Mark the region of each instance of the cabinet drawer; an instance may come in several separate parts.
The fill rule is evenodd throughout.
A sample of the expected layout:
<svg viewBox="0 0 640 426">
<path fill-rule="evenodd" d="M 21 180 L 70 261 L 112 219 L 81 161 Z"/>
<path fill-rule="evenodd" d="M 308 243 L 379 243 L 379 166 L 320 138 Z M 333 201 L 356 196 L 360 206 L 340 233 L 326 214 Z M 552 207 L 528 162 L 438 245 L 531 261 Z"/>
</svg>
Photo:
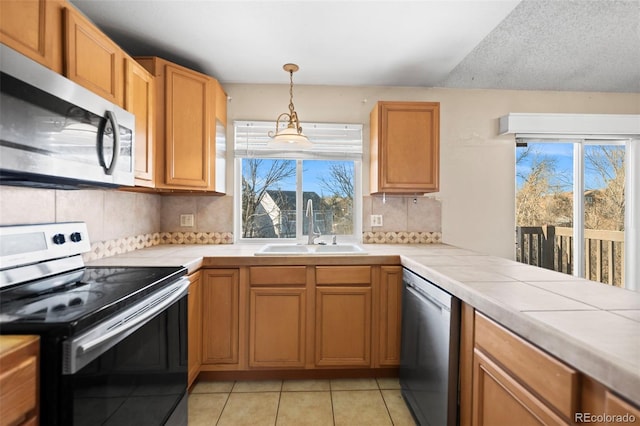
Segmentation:
<svg viewBox="0 0 640 426">
<path fill-rule="evenodd" d="M 250 285 L 254 286 L 267 285 L 305 285 L 306 281 L 306 266 L 266 266 L 264 267 L 250 267 Z"/>
<path fill-rule="evenodd" d="M 37 386 L 36 382 L 37 378 L 37 358 L 33 356 L 25 359 L 14 367 L 2 372 L 0 376 L 0 407 L 2 407 L 2 415 L 3 419 L 0 424 L 13 424 L 22 420 L 31 413 L 35 413 L 37 402 L 37 397 L 36 392 Z"/>
<path fill-rule="evenodd" d="M 484 316 L 476 312 L 475 317 L 475 345 L 500 364 L 523 385 L 545 400 L 564 416 L 571 419 L 578 408 L 578 384 L 579 376 L 577 372 Z"/>
<path fill-rule="evenodd" d="M 369 285 L 371 282 L 371 266 L 316 266 L 316 285 L 333 285 L 356 284 L 365 284 Z"/>
</svg>

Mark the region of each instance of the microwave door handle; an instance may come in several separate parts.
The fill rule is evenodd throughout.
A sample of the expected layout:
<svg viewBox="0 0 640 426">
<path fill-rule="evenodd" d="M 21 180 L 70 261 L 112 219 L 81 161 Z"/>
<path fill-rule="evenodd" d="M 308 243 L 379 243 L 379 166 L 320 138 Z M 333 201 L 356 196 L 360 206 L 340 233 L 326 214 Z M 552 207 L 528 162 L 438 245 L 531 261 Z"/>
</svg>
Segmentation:
<svg viewBox="0 0 640 426">
<path fill-rule="evenodd" d="M 112 175 L 114 171 L 118 161 L 120 153 L 120 139 L 119 126 L 114 112 L 109 110 L 105 112 L 107 121 L 111 122 L 113 131 L 113 153 L 110 165 L 107 167 L 105 160 L 104 149 L 104 134 L 106 130 L 106 126 L 104 126 L 99 139 L 99 150 L 100 162 L 105 170 L 105 174 Z"/>
</svg>

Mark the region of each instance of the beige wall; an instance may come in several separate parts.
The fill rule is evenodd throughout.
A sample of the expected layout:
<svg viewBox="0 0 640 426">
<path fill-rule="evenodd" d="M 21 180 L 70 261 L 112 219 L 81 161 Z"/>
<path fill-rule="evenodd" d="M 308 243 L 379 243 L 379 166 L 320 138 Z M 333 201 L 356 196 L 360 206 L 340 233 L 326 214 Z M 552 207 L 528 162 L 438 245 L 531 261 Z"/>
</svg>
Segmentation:
<svg viewBox="0 0 640 426">
<path fill-rule="evenodd" d="M 514 245 L 514 218 L 515 164 L 513 136 L 497 136 L 498 117 L 512 112 L 565 113 L 640 113 L 640 94 L 509 91 L 442 89 L 433 88 L 294 86 L 294 101 L 296 109 L 302 121 L 360 123 L 365 125 L 364 139 L 368 141 L 369 112 L 377 100 L 439 101 L 441 105 L 441 191 L 433 195 L 442 202 L 442 234 L 445 242 L 499 256 L 513 257 Z M 233 138 L 233 120 L 274 120 L 279 113 L 287 111 L 288 91 L 284 85 L 250 85 L 226 84 L 225 89 L 231 98 L 228 108 L 229 125 L 228 138 Z M 363 192 L 368 195 L 368 151 L 365 147 Z M 229 193 L 233 182 L 233 162 L 229 162 L 227 180 Z"/>
<path fill-rule="evenodd" d="M 514 245 L 514 144 L 511 136 L 497 136 L 497 118 L 510 112 L 579 113 L 640 113 L 640 94 L 626 94 L 502 91 L 381 87 L 296 86 L 293 91 L 296 109 L 303 121 L 361 123 L 365 126 L 364 139 L 368 140 L 369 112 L 377 100 L 441 101 L 441 191 L 413 204 L 413 197 L 402 199 L 392 198 L 385 207 L 378 198 L 365 197 L 364 210 L 365 218 L 371 213 L 385 214 L 384 230 L 437 230 L 440 223 L 445 242 L 499 256 L 512 257 Z M 64 191 L 0 187 L 0 224 L 30 223 L 77 220 L 87 221 L 92 242 L 163 231 L 231 232 L 232 220 L 232 197 L 163 196 L 108 190 Z M 229 122 L 228 135 L 230 144 L 233 136 L 232 120 L 274 120 L 288 105 L 288 87 L 284 85 L 239 85 L 229 84 L 224 87 L 231 98 L 228 111 Z M 196 229 L 179 228 L 178 218 L 180 213 L 195 213 Z M 228 150 L 227 193 L 233 195 L 233 170 L 232 151 Z M 368 151 L 365 145 L 363 192 L 368 195 Z M 364 220 L 364 230 L 371 229 Z"/>
</svg>

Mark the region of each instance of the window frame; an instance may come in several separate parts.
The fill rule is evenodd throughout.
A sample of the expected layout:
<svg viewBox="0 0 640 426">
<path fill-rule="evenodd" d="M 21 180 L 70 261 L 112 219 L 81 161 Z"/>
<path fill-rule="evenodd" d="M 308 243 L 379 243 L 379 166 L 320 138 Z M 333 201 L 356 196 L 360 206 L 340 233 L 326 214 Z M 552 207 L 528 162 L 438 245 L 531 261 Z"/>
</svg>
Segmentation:
<svg viewBox="0 0 640 426">
<path fill-rule="evenodd" d="M 586 146 L 597 145 L 624 146 L 625 150 L 625 235 L 624 250 L 625 254 L 624 271 L 624 288 L 629 290 L 640 291 L 640 287 L 636 286 L 636 277 L 640 277 L 640 266 L 630 261 L 640 246 L 640 236 L 634 221 L 638 221 L 633 215 L 640 201 L 636 192 L 631 190 L 639 185 L 640 162 L 638 158 L 640 154 L 640 140 L 613 135 L 608 137 L 601 135 L 589 137 L 578 137 L 571 135 L 564 135 L 516 134 L 516 142 L 521 143 L 545 143 L 549 144 L 560 143 L 573 144 L 573 183 L 572 187 L 573 195 L 573 245 L 572 250 L 573 276 L 584 278 L 586 274 L 585 267 L 585 209 L 584 154 Z"/>
<path fill-rule="evenodd" d="M 314 129 L 326 126 L 348 126 L 352 129 L 359 129 L 360 135 L 360 152 L 350 151 L 346 155 L 340 148 L 333 151 L 325 145 L 319 152 L 270 150 L 262 148 L 252 150 L 248 148 L 251 142 L 247 142 L 247 148 L 238 148 L 238 127 L 253 124 L 274 126 L 274 122 L 246 121 L 234 121 L 234 195 L 233 221 L 234 237 L 234 243 L 262 244 L 271 243 L 306 243 L 307 236 L 303 234 L 303 217 L 304 213 L 303 198 L 303 161 L 312 160 L 339 161 L 353 161 L 354 181 L 353 220 L 353 233 L 349 235 L 338 235 L 338 242 L 362 243 L 362 209 L 363 197 L 362 188 L 363 184 L 362 169 L 362 124 L 321 123 L 302 123 L 304 131 L 312 142 L 314 142 Z M 242 160 L 250 158 L 293 160 L 296 164 L 296 238 L 242 238 Z M 331 243 L 332 235 L 323 235 L 315 241 Z"/>
</svg>

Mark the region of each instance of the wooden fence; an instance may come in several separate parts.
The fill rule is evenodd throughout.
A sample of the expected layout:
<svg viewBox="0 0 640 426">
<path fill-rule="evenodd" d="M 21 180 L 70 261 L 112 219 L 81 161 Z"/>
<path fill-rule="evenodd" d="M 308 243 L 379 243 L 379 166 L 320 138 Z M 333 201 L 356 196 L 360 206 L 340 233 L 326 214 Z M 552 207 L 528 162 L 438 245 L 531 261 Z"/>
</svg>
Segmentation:
<svg viewBox="0 0 640 426">
<path fill-rule="evenodd" d="M 516 261 L 542 267 L 570 274 L 573 270 L 573 228 L 546 226 L 522 227 L 516 227 Z M 585 278 L 617 286 L 624 286 L 624 231 L 594 230 L 586 229 L 584 234 L 585 240 Z"/>
</svg>

